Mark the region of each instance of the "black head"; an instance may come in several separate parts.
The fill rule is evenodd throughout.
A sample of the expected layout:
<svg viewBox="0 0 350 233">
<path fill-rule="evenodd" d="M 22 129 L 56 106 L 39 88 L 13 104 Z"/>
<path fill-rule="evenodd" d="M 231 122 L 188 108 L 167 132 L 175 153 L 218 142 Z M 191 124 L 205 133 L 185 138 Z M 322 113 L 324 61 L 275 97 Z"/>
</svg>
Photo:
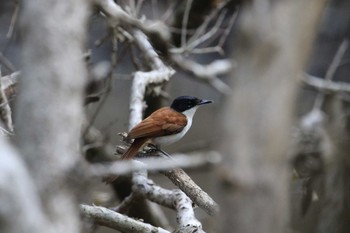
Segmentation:
<svg viewBox="0 0 350 233">
<path fill-rule="evenodd" d="M 177 111 L 179 112 L 183 112 L 196 106 L 212 103 L 214 101 L 208 100 L 202 100 L 195 97 L 189 96 L 181 96 L 177 98 L 172 102 L 171 107 L 172 108 Z"/>
</svg>

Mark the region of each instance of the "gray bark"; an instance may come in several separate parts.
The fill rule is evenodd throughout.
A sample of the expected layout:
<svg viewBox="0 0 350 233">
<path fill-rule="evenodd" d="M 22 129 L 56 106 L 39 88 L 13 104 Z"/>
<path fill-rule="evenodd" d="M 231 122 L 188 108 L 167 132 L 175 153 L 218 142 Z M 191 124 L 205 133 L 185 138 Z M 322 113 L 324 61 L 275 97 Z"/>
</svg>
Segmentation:
<svg viewBox="0 0 350 233">
<path fill-rule="evenodd" d="M 61 1 L 49 0 L 23 1 L 21 24 L 23 44 L 22 53 L 22 77 L 19 84 L 18 97 L 16 103 L 16 116 L 15 120 L 16 134 L 16 140 L 19 150 L 24 157 L 39 193 L 41 203 L 46 216 L 50 223 L 47 232 L 79 232 L 80 226 L 78 207 L 75 197 L 78 191 L 73 189 L 73 179 L 69 177 L 80 156 L 79 148 L 81 128 L 83 117 L 83 92 L 87 76 L 82 57 L 82 48 L 84 41 L 88 11 L 88 2 L 83 0 L 65 0 Z"/>
<path fill-rule="evenodd" d="M 287 154 L 293 118 L 293 110 L 296 93 L 296 79 L 300 73 L 307 59 L 319 14 L 322 9 L 324 1 L 303 1 L 255 1 L 241 10 L 241 29 L 238 40 L 236 57 L 238 66 L 233 74 L 234 80 L 233 94 L 226 104 L 227 110 L 225 114 L 223 128 L 224 136 L 222 151 L 226 156 L 223 167 L 219 172 L 223 175 L 221 185 L 218 189 L 223 197 L 221 221 L 222 232 L 249 233 L 279 233 L 284 232 L 288 229 L 289 209 L 289 197 L 288 193 L 290 168 L 288 164 Z"/>
<path fill-rule="evenodd" d="M 0 153 L 1 157 L 0 168 L 0 228 L 0 232 L 9 233 L 30 233 L 45 232 L 47 225 L 41 206 L 38 194 L 37 194 L 34 183 L 25 165 L 20 157 L 9 142 L 2 135 L 0 138 Z"/>
</svg>

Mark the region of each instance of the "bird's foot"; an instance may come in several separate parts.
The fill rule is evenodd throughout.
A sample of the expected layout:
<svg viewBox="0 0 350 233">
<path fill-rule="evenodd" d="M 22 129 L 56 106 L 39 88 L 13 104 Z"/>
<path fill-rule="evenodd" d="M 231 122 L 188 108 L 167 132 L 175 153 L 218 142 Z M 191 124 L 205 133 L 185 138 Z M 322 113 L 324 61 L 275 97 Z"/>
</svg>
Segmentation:
<svg viewBox="0 0 350 233">
<path fill-rule="evenodd" d="M 170 158 L 171 157 L 170 154 L 169 154 L 160 148 L 159 146 L 152 143 L 148 143 L 148 145 L 147 145 L 152 151 L 153 152 L 160 152 L 164 155 Z"/>
<path fill-rule="evenodd" d="M 159 151 L 158 148 L 160 148 L 156 145 L 152 143 L 147 143 L 147 144 L 146 148 L 148 153 L 154 153 Z"/>
</svg>

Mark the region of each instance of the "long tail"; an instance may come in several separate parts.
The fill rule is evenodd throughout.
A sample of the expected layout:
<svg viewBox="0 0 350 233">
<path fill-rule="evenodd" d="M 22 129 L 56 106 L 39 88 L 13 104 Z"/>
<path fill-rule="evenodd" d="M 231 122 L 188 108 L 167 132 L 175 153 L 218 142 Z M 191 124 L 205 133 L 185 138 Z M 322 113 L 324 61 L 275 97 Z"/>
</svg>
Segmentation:
<svg viewBox="0 0 350 233">
<path fill-rule="evenodd" d="M 122 160 L 126 160 L 131 159 L 136 156 L 139 151 L 143 145 L 147 142 L 148 139 L 146 138 L 137 138 L 139 139 L 135 139 L 131 146 L 128 149 L 122 156 Z"/>
<path fill-rule="evenodd" d="M 147 139 L 141 138 L 137 139 L 135 139 L 131 146 L 128 149 L 122 156 L 121 159 L 123 160 L 127 160 L 131 159 L 136 156 L 139 151 L 143 145 L 147 142 Z M 109 176 L 105 177 L 104 176 L 103 181 L 108 184 L 114 182 L 119 177 L 116 175 L 111 175 Z"/>
</svg>

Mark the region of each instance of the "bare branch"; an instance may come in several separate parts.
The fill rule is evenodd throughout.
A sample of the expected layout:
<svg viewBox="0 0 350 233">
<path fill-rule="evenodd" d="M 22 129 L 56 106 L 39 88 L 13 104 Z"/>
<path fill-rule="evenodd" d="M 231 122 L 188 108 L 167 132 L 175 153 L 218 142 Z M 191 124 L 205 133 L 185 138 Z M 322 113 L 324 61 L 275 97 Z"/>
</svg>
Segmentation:
<svg viewBox="0 0 350 233">
<path fill-rule="evenodd" d="M 344 55 L 348 47 L 349 41 L 345 39 L 346 40 L 343 40 L 338 49 L 334 57 L 330 66 L 329 67 L 325 76 L 325 80 L 331 80 L 333 77 Z"/>
<path fill-rule="evenodd" d="M 156 232 L 163 233 L 171 233 L 166 230 L 159 227 L 155 227 L 149 224 L 133 219 L 121 214 L 103 207 L 97 206 L 81 205 L 80 210 L 84 216 L 90 219 L 96 223 L 100 225 L 106 226 L 122 232 L 135 233 L 143 232 L 148 233 L 152 233 Z"/>
<path fill-rule="evenodd" d="M 152 180 L 147 179 L 146 174 L 142 172 L 133 175 L 133 186 L 134 192 L 136 192 L 159 204 L 172 208 L 176 209 L 177 213 L 178 232 L 188 232 L 189 229 L 196 231 L 203 232 L 201 223 L 195 218 L 191 200 L 180 190 L 176 190 L 170 191 L 162 188 L 154 184 Z"/>
<path fill-rule="evenodd" d="M 219 16 L 216 21 L 214 26 L 207 32 L 205 33 L 196 40 L 195 40 L 184 48 L 185 50 L 184 52 L 190 51 L 206 41 L 207 41 L 213 37 L 217 32 L 220 28 L 220 26 L 224 20 L 226 13 L 226 11 L 223 11 Z"/>
<path fill-rule="evenodd" d="M 131 128 L 135 125 L 142 120 L 142 114 L 145 106 L 143 101 L 145 92 L 147 85 L 153 83 L 157 83 L 161 84 L 169 80 L 169 79 L 174 73 L 173 69 L 164 65 L 162 61 L 154 50 L 152 45 L 149 42 L 145 34 L 138 30 L 134 30 L 133 35 L 135 39 L 135 42 L 140 49 L 141 50 L 151 66 L 153 70 L 149 72 L 143 72 L 139 71 L 135 73 L 132 88 L 131 105 L 130 103 L 131 109 L 129 127 Z M 137 28 L 144 28 L 141 22 L 134 18 L 129 15 L 120 8 L 114 1 L 110 0 L 96 0 L 95 2 L 107 15 L 110 21 L 111 26 L 115 27 L 122 22 L 128 23 L 129 26 L 133 26 Z"/>
<path fill-rule="evenodd" d="M 181 38 L 181 47 L 187 47 L 186 42 L 187 32 L 187 28 L 189 16 L 191 9 L 193 0 L 187 0 L 186 3 L 184 15 L 182 21 Z"/>
<path fill-rule="evenodd" d="M 336 53 L 333 59 L 331 64 L 328 69 L 324 79 L 328 81 L 332 79 L 343 57 L 348 47 L 348 42 L 347 40 L 343 40 Z M 314 104 L 314 108 L 320 108 L 324 100 L 325 96 L 326 95 L 322 92 L 319 92 Z"/>
<path fill-rule="evenodd" d="M 204 232 L 202 229 L 201 223 L 195 218 L 191 200 L 180 190 L 175 190 L 173 195 L 176 197 L 174 201 L 177 211 L 177 221 L 180 227 L 177 231 L 178 232 Z"/>
<path fill-rule="evenodd" d="M 233 66 L 233 62 L 227 59 L 217 60 L 207 65 L 203 65 L 191 60 L 183 58 L 184 57 L 175 54 L 172 58 L 176 65 L 182 69 L 192 74 L 201 81 L 207 82 L 208 83 L 217 90 L 222 93 L 227 94 L 231 93 L 231 88 L 217 77 L 219 75 L 226 74 L 231 71 Z"/>
<path fill-rule="evenodd" d="M 159 205 L 153 202 L 145 200 L 143 200 L 143 202 L 146 206 L 145 207 L 150 210 L 149 211 L 151 214 L 150 218 L 151 216 L 154 225 L 162 227 L 168 230 L 173 229 L 173 228 L 170 224 L 163 210 Z M 109 208 L 113 210 L 120 213 L 124 213 L 128 211 L 133 208 L 136 208 L 132 205 L 141 201 L 140 200 L 140 199 L 144 199 L 142 195 L 139 193 L 135 192 L 131 192 L 131 194 L 125 198 L 123 200 L 118 206 L 111 208 Z"/>
<path fill-rule="evenodd" d="M 205 19 L 203 23 L 199 26 L 195 33 L 189 40 L 189 44 L 190 44 L 195 41 L 199 39 L 205 32 L 209 24 L 219 13 L 227 4 L 230 1 L 225 1 L 221 3 L 220 3 L 218 7 L 212 11 L 211 12 Z M 235 16 L 237 13 L 234 14 L 234 15 Z"/>
<path fill-rule="evenodd" d="M 337 82 L 329 80 L 326 80 L 318 77 L 312 76 L 308 74 L 304 74 L 302 81 L 309 85 L 310 86 L 324 92 L 335 93 L 350 93 L 350 85 L 349 83 L 341 82 Z"/>
<path fill-rule="evenodd" d="M 206 165 L 212 165 L 220 162 L 221 157 L 217 152 L 213 151 L 206 152 L 202 152 L 192 153 L 194 155 L 174 154 L 172 159 L 160 157 L 140 158 L 136 160 L 118 161 L 106 164 L 97 164 L 89 165 L 89 168 L 87 168 L 93 176 L 119 175 L 128 174 L 128 173 L 142 170 L 146 169 L 148 171 L 158 171 L 181 167 L 184 168 L 196 167 Z"/>
<path fill-rule="evenodd" d="M 20 75 L 20 72 L 18 71 L 16 72 L 15 72 L 9 75 L 4 76 L 0 78 L 1 80 L 1 87 L 3 91 L 4 89 L 4 91 L 10 87 L 11 86 L 13 86 L 17 84 L 19 75 Z"/>
<path fill-rule="evenodd" d="M 162 84 L 165 82 L 169 81 L 170 77 L 174 74 L 174 70 L 172 68 L 165 66 L 162 61 L 154 50 L 152 46 L 147 39 L 146 35 L 140 31 L 135 30 L 134 33 L 135 41 L 138 46 L 139 47 L 154 70 L 146 72 L 139 71 L 135 73 L 134 78 L 132 85 L 130 107 L 130 116 L 129 127 L 130 129 L 142 120 L 143 111 L 145 106 L 143 101 L 144 99 L 146 88 L 149 84 Z"/>
<path fill-rule="evenodd" d="M 218 213 L 219 209 L 219 207 L 217 203 L 204 191 L 182 170 L 182 169 L 179 168 L 163 172 L 171 181 L 185 193 L 186 193 L 191 200 L 206 212 L 210 215 L 214 215 Z"/>
<path fill-rule="evenodd" d="M 140 195 L 134 192 L 131 192 L 131 194 L 123 199 L 123 200 L 118 206 L 111 208 L 109 208 L 116 212 L 121 213 L 125 213 L 126 211 L 131 205 L 135 200 L 135 199 L 139 197 Z"/>
<path fill-rule="evenodd" d="M 231 18 L 228 25 L 222 35 L 218 43 L 218 46 L 221 47 L 223 46 L 233 26 L 235 21 L 236 21 L 236 19 L 239 11 L 237 8 L 237 10 Z"/>
<path fill-rule="evenodd" d="M 1 68 L 0 70 L 0 116 L 1 120 L 5 123 L 6 126 L 8 131 L 10 131 L 10 133 L 13 133 L 14 127 L 13 129 L 12 116 L 12 112 L 9 103 L 8 104 L 8 99 L 6 95 L 4 89 L 6 89 L 2 87 L 2 81 Z"/>
<path fill-rule="evenodd" d="M 120 26 L 122 25 L 133 26 L 137 28 L 142 28 L 142 23 L 137 19 L 131 16 L 127 13 L 118 5 L 112 0 L 94 0 L 93 2 L 102 10 L 104 14 L 106 14 L 112 27 Z"/>
<path fill-rule="evenodd" d="M 18 18 L 20 7 L 18 2 L 16 0 L 16 4 L 15 9 L 11 18 L 11 20 L 9 28 L 7 33 L 6 36 L 8 39 L 11 38 L 12 38 L 13 34 Z"/>
</svg>

